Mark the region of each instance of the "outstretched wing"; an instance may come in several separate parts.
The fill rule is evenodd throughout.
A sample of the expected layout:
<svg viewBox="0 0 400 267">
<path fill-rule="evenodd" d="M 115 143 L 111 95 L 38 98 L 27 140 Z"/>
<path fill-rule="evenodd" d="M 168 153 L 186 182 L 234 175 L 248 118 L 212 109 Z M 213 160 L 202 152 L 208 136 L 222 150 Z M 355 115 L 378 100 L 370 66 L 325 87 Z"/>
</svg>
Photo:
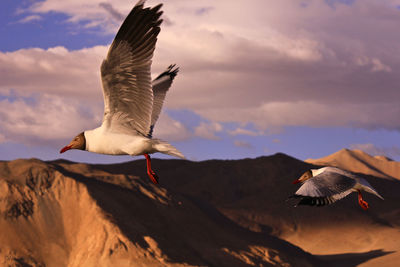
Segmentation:
<svg viewBox="0 0 400 267">
<path fill-rule="evenodd" d="M 105 110 L 104 108 L 103 126 L 109 130 L 115 132 L 132 133 L 146 136 L 149 131 L 151 123 L 151 117 L 153 106 L 153 94 L 150 71 L 153 54 L 162 21 L 160 18 L 162 11 L 160 12 L 161 4 L 151 8 L 144 8 L 143 1 L 139 1 L 124 21 L 109 49 L 107 57 L 103 62 L 101 66 L 101 71 Z"/>
<path fill-rule="evenodd" d="M 351 188 L 352 190 L 357 181 L 341 173 L 326 171 L 310 179 L 306 180 L 302 186 L 298 189 L 293 197 L 300 198 L 301 199 L 298 205 L 315 205 L 320 206 L 330 204 L 336 201 L 345 197 L 352 192 Z"/>
<path fill-rule="evenodd" d="M 179 70 L 179 67 L 175 67 L 176 65 L 174 64 L 169 66 L 166 70 L 153 80 L 152 84 L 153 94 L 153 106 L 151 118 L 151 123 L 150 130 L 147 137 L 152 137 L 153 130 L 154 126 L 160 115 L 164 100 L 167 92 L 172 84 L 173 81 Z"/>
</svg>

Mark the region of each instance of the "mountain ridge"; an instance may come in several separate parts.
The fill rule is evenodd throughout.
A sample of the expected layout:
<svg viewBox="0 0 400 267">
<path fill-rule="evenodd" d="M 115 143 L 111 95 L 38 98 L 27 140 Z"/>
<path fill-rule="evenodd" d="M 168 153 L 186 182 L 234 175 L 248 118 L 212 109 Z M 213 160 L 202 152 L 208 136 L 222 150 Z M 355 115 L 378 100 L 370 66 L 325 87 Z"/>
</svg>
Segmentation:
<svg viewBox="0 0 400 267">
<path fill-rule="evenodd" d="M 344 169 L 355 172 L 361 173 L 378 177 L 392 179 L 396 179 L 400 180 L 400 163 L 392 160 L 382 155 L 378 156 L 372 156 L 360 150 L 356 150 L 342 149 L 328 156 L 317 159 L 309 159 L 305 160 L 305 162 L 316 165 L 326 165 L 338 167 Z"/>
<path fill-rule="evenodd" d="M 366 212 L 359 208 L 355 197 L 350 196 L 330 206 L 322 208 L 300 207 L 295 209 L 292 202 L 285 200 L 298 188 L 290 182 L 299 177 L 306 169 L 319 167 L 278 152 L 274 155 L 242 160 L 213 160 L 198 162 L 153 159 L 152 165 L 160 177 L 160 186 L 154 186 L 147 177 L 144 159 L 116 164 L 88 164 L 59 160 L 45 162 L 35 159 L 0 162 L 0 227 L 7 230 L 0 232 L 0 264 L 39 266 L 107 266 L 111 264 L 122 266 L 251 266 L 255 265 L 272 266 L 353 266 L 351 262 L 367 266 L 395 262 L 400 259 L 399 250 L 400 208 L 398 207 L 400 184 L 399 180 L 362 174 L 385 198 L 384 202 L 371 195 L 364 196 L 370 204 L 370 209 Z M 44 240 L 40 244 L 44 249 L 36 248 L 36 240 Z"/>
<path fill-rule="evenodd" d="M 45 163 L 38 160 L 17 160 L 0 164 L 0 186 L 2 190 L 0 214 L 9 216 L 1 216 L 0 223 L 3 234 L 0 234 L 0 261 L 3 265 L 22 264 L 29 266 L 158 266 L 162 265 L 175 266 L 248 266 L 253 264 L 274 265 L 294 265 L 307 266 L 320 260 L 285 241 L 262 233 L 252 233 L 247 230 L 230 226 L 226 222 L 213 207 L 201 202 L 153 185 L 146 180 L 135 176 L 109 174 L 90 165 L 77 163 L 65 168 L 61 165 Z M 29 211 L 25 211 L 25 202 L 29 202 Z"/>
</svg>

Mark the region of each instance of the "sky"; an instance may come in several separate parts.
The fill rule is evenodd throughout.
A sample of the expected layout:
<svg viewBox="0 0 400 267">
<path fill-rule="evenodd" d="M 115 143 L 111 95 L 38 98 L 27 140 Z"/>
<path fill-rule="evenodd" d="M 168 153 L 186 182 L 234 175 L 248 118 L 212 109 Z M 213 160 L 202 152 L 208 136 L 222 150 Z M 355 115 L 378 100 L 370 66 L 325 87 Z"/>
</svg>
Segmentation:
<svg viewBox="0 0 400 267">
<path fill-rule="evenodd" d="M 147 0 L 147 7 L 163 3 L 163 21 L 152 64 L 152 74 L 154 78 L 173 62 L 181 68 L 167 96 L 162 114 L 155 128 L 154 136 L 168 141 L 179 149 L 190 160 L 253 158 L 281 152 L 303 160 L 323 157 L 344 148 L 359 149 L 373 155 L 384 155 L 400 161 L 400 36 L 397 29 L 400 24 L 400 0 L 235 0 L 173 0 L 165 1 Z M 99 155 L 83 151 L 70 151 L 59 155 L 59 150 L 81 131 L 98 127 L 102 122 L 103 102 L 100 74 L 100 65 L 121 23 L 136 2 L 124 0 L 40 0 L 3 0 L 0 5 L 0 160 L 12 160 L 18 158 L 36 158 L 47 160 L 62 158 L 82 162 L 109 163 L 131 160 L 130 156 Z M 156 153 L 153 157 L 170 158 Z"/>
</svg>

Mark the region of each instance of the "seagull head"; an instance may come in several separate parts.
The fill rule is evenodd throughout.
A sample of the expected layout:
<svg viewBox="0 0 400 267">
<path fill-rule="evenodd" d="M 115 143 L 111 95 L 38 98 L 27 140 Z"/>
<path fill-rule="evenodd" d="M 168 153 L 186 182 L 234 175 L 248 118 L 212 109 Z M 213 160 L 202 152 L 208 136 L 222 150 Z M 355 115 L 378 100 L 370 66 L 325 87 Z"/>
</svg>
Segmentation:
<svg viewBox="0 0 400 267">
<path fill-rule="evenodd" d="M 78 135 L 66 146 L 60 150 L 60 153 L 63 153 L 68 150 L 72 149 L 76 149 L 85 150 L 86 148 L 86 139 L 84 133 L 85 132 L 83 132 Z"/>
<path fill-rule="evenodd" d="M 293 184 L 298 184 L 296 183 L 304 182 L 309 179 L 313 177 L 312 171 L 310 170 L 309 170 L 304 173 L 303 174 L 300 178 L 294 181 L 293 180 Z"/>
</svg>

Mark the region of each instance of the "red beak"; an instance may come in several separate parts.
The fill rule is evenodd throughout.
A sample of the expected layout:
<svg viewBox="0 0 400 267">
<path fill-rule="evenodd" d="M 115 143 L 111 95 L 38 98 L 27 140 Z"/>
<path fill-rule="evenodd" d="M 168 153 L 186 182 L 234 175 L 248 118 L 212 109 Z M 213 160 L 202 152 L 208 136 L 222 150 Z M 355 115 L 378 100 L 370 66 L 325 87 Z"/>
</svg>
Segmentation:
<svg viewBox="0 0 400 267">
<path fill-rule="evenodd" d="M 71 149 L 72 147 L 73 146 L 69 145 L 67 146 L 66 146 L 60 150 L 60 153 L 64 153 L 66 151 Z"/>
<path fill-rule="evenodd" d="M 300 180 L 298 179 L 294 181 L 291 183 L 296 184 L 300 182 Z"/>
</svg>

